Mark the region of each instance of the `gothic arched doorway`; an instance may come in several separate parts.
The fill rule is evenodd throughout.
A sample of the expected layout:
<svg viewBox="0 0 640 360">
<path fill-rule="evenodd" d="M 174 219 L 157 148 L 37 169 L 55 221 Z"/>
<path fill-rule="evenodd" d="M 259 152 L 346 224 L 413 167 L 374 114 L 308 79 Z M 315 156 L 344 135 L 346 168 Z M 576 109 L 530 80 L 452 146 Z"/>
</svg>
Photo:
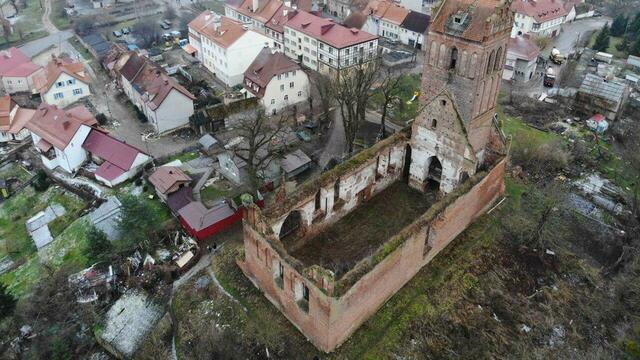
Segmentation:
<svg viewBox="0 0 640 360">
<path fill-rule="evenodd" d="M 437 157 L 434 156 L 429 159 L 429 164 L 427 176 L 427 189 L 432 190 L 437 190 L 440 188 L 440 184 L 442 175 L 442 165 Z"/>
<path fill-rule="evenodd" d="M 289 213 L 289 214 L 284 221 L 280 229 L 279 238 L 281 241 L 286 238 L 294 236 L 299 233 L 302 226 L 302 216 L 300 211 L 296 210 Z"/>
</svg>

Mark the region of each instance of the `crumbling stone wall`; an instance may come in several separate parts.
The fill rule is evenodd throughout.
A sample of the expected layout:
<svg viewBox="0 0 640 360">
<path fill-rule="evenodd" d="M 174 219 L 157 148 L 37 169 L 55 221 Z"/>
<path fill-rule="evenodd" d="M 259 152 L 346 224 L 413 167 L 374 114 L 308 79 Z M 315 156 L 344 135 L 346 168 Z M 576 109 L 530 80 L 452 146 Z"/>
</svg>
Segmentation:
<svg viewBox="0 0 640 360">
<path fill-rule="evenodd" d="M 412 125 L 412 135 L 411 139 L 412 157 L 410 172 L 410 185 L 417 189 L 424 190 L 429 173 L 429 166 L 436 158 L 442 165 L 442 171 L 440 183 L 440 190 L 445 193 L 451 192 L 462 179 L 474 175 L 478 162 L 474 150 L 469 141 L 463 121 L 456 109 L 453 98 L 445 91 L 433 98 L 416 121 Z"/>
<path fill-rule="evenodd" d="M 502 159 L 487 173 L 478 174 L 457 190 L 444 198 L 416 221 L 401 231 L 402 241 L 347 289 L 340 291 L 334 287 L 335 283 L 330 274 L 324 274 L 319 269 L 304 269 L 301 264 L 284 252 L 276 237 L 268 226 L 266 232 L 260 231 L 258 208 L 249 211 L 244 223 L 245 257 L 237 262 L 245 274 L 286 317 L 317 347 L 329 353 L 341 344 L 370 316 L 475 219 L 486 211 L 504 192 L 504 176 L 506 159 Z M 309 289 L 309 305 L 305 308 L 299 304 L 303 284 Z M 277 279 L 280 266 L 284 267 L 283 282 Z M 364 259 L 363 264 L 374 260 Z M 394 239 L 384 246 L 391 246 Z"/>
</svg>

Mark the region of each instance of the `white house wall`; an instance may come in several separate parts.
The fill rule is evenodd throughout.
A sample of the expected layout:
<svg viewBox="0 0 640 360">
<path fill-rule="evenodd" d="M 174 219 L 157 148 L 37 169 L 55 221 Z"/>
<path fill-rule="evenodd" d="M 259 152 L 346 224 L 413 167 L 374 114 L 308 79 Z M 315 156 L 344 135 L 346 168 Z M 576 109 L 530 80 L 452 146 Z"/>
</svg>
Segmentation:
<svg viewBox="0 0 640 360">
<path fill-rule="evenodd" d="M 158 133 L 164 133 L 179 128 L 183 127 L 189 124 L 189 117 L 194 114 L 194 106 L 192 100 L 180 92 L 174 89 L 173 88 L 158 108 L 154 111 L 147 109 L 148 118 L 153 125 Z"/>
<path fill-rule="evenodd" d="M 43 101 L 49 104 L 56 105 L 62 108 L 83 98 L 91 94 L 89 85 L 65 73 L 62 73 L 47 92 L 43 95 Z M 74 94 L 74 91 L 79 91 L 81 94 Z M 58 86 L 58 83 L 63 83 L 63 86 Z M 73 81 L 73 84 L 69 84 L 69 81 Z"/>
<path fill-rule="evenodd" d="M 219 79 L 228 86 L 234 86 L 242 83 L 245 71 L 257 56 L 265 45 L 269 46 L 273 46 L 273 40 L 266 36 L 254 31 L 247 31 L 226 49 L 211 41 L 206 36 L 201 36 L 200 49 L 202 64 Z"/>
<path fill-rule="evenodd" d="M 277 75 L 268 83 L 261 101 L 267 113 L 279 112 L 288 106 L 308 100 L 309 94 L 309 82 L 308 77 L 305 72 L 301 70 L 297 70 L 293 76 L 293 72 L 288 72 L 280 75 L 280 80 Z M 293 82 L 293 87 L 290 86 Z"/>
</svg>

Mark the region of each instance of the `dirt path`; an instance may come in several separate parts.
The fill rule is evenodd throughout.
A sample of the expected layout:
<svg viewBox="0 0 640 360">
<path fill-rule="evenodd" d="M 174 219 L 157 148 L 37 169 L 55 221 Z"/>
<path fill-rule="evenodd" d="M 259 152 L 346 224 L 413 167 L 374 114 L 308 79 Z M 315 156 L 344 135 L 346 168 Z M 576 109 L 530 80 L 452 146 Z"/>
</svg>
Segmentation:
<svg viewBox="0 0 640 360">
<path fill-rule="evenodd" d="M 42 23 L 46 31 L 50 34 L 55 34 L 59 32 L 60 30 L 56 28 L 54 24 L 50 21 L 50 16 L 52 9 L 52 1 L 54 0 L 44 0 L 44 10 L 45 10 L 42 17 Z"/>
</svg>

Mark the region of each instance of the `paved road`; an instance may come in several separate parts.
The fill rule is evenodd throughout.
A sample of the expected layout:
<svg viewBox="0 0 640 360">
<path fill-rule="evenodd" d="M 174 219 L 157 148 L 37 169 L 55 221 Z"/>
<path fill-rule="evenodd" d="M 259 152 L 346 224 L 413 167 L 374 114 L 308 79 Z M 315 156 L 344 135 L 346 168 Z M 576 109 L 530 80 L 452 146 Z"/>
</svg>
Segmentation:
<svg viewBox="0 0 640 360">
<path fill-rule="evenodd" d="M 69 29 L 69 30 L 60 31 L 52 24 L 49 18 L 49 15 L 51 11 L 51 0 L 45 0 L 45 10 L 42 17 L 42 23 L 45 29 L 49 34 L 48 36 L 43 38 L 32 41 L 20 46 L 20 48 L 27 56 L 32 57 L 43 52 L 49 48 L 55 46 L 59 46 L 64 42 L 73 36 L 73 31 Z"/>
<path fill-rule="evenodd" d="M 559 49 L 562 54 L 567 54 L 573 50 L 577 42 L 579 42 L 592 31 L 601 29 L 604 25 L 607 22 L 611 23 L 612 19 L 605 17 L 599 17 L 595 18 L 591 18 L 579 20 L 572 23 L 563 25 L 563 30 L 558 37 L 554 38 L 553 45 Z M 551 47 L 545 50 L 545 55 L 548 55 L 551 49 Z"/>
<path fill-rule="evenodd" d="M 346 147 L 345 134 L 342 118 L 339 109 L 335 109 L 333 112 L 332 124 L 330 130 L 329 139 L 320 156 L 319 163 L 320 167 L 324 168 L 329 161 L 333 158 L 340 161 L 345 152 Z"/>
</svg>

